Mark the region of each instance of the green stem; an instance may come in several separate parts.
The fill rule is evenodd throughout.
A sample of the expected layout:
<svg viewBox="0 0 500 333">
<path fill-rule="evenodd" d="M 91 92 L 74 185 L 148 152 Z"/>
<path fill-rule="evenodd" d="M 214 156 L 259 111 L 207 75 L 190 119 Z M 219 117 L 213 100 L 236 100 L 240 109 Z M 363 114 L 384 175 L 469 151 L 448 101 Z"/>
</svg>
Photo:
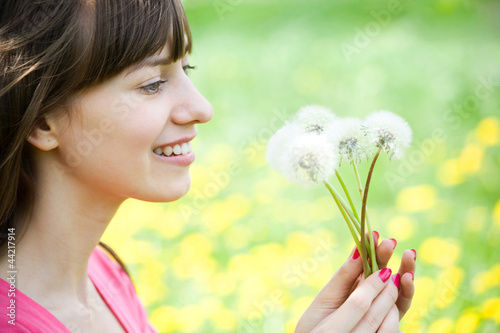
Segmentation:
<svg viewBox="0 0 500 333">
<path fill-rule="evenodd" d="M 332 191 L 334 192 L 345 211 L 349 216 L 355 227 L 359 235 L 360 233 L 360 227 L 359 216 L 358 218 L 354 217 L 353 213 L 351 211 L 347 206 L 347 205 L 341 196 L 338 192 L 334 187 L 331 187 Z"/>
<path fill-rule="evenodd" d="M 366 219 L 368 231 L 369 232 L 370 256 L 372 267 L 372 272 L 378 271 L 378 266 L 376 258 L 375 245 L 372 232 L 369 216 L 367 211 L 366 213 Z M 359 173 L 355 162 L 353 160 L 352 163 L 355 175 L 357 181 L 358 189 L 361 199 L 363 199 L 363 188 L 360 179 Z"/>
<path fill-rule="evenodd" d="M 361 199 L 363 196 L 363 190 L 359 175 L 359 173 L 355 162 L 353 160 L 352 163 L 354 171 L 355 174 L 358 187 L 358 189 Z"/>
<path fill-rule="evenodd" d="M 331 194 L 343 216 L 345 220 L 353 238 L 360 253 L 363 247 L 360 243 L 358 239 L 354 229 L 347 216 L 339 199 L 335 190 L 328 181 L 324 181 L 324 183 L 327 188 Z M 367 265 L 368 267 L 366 268 L 370 269 L 366 260 L 363 260 L 363 267 L 365 270 Z"/>
<path fill-rule="evenodd" d="M 366 182 L 365 189 L 363 192 L 362 208 L 361 213 L 361 246 L 363 251 L 366 251 L 364 240 L 365 240 L 365 226 L 366 208 L 369 188 L 375 164 L 381 151 L 381 149 L 379 149 L 375 155 L 372 162 L 367 178 Z M 365 277 L 369 277 L 369 272 L 365 270 Z M 370 236 L 372 236 L 372 234 L 370 231 Z M 373 241 L 370 243 L 373 244 Z"/>
<path fill-rule="evenodd" d="M 359 217 L 356 210 L 351 198 L 351 197 L 343 180 L 338 171 L 336 169 L 336 175 L 339 182 L 344 191 L 344 192 L 351 207 L 353 213 L 355 217 L 359 220 Z"/>
</svg>

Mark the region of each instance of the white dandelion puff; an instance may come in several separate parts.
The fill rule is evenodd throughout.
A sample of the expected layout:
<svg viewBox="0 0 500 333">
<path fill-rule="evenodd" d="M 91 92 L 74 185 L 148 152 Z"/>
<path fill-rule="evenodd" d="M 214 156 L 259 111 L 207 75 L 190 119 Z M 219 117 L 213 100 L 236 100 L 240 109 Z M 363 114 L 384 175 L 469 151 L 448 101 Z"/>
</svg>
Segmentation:
<svg viewBox="0 0 500 333">
<path fill-rule="evenodd" d="M 323 134 L 326 126 L 335 121 L 338 117 L 330 109 L 322 106 L 316 105 L 309 105 L 300 108 L 291 121 L 294 122 L 303 128 L 304 132 L 309 133 Z"/>
<path fill-rule="evenodd" d="M 367 116 L 364 123 L 364 129 L 371 143 L 384 151 L 388 152 L 391 157 L 401 158 L 404 154 L 404 149 L 410 145 L 412 138 L 412 130 L 406 121 L 399 116 L 389 111 L 382 110 L 380 111 L 376 111 Z"/>
<path fill-rule="evenodd" d="M 274 134 L 269 140 L 267 144 L 266 151 L 266 159 L 269 165 L 281 173 L 284 167 L 283 156 L 290 147 L 295 138 L 303 132 L 300 126 L 294 123 L 287 123 Z"/>
<path fill-rule="evenodd" d="M 355 118 L 342 118 L 329 126 L 326 130 L 333 144 L 338 151 L 340 158 L 340 163 L 345 160 L 349 162 L 359 163 L 369 158 L 374 152 L 374 147 L 370 142 L 368 137 L 363 129 L 363 123 L 361 119 Z"/>
<path fill-rule="evenodd" d="M 312 133 L 306 133 L 295 138 L 282 158 L 283 165 L 282 174 L 290 181 L 304 186 L 313 185 L 323 181 L 327 181 L 334 174 L 339 158 L 332 143 L 324 136 L 319 136 Z"/>
</svg>

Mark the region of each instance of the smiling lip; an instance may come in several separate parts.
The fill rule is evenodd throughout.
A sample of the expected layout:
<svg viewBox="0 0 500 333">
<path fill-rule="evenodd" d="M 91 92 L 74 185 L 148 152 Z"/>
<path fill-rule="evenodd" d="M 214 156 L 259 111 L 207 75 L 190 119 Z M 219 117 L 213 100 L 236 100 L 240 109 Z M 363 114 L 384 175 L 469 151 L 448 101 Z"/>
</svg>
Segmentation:
<svg viewBox="0 0 500 333">
<path fill-rule="evenodd" d="M 186 154 L 181 154 L 177 155 L 173 154 L 169 156 L 162 155 L 158 155 L 153 152 L 153 154 L 164 162 L 175 165 L 184 166 L 188 166 L 193 163 L 195 159 L 195 155 L 193 151 L 191 151 Z M 177 145 L 181 145 L 184 143 L 188 143 L 195 138 L 196 134 L 184 137 L 172 142 L 163 144 L 154 149 L 164 149 L 169 146 L 173 148 Z"/>
<path fill-rule="evenodd" d="M 169 156 L 161 155 L 157 155 L 153 153 L 156 157 L 167 163 L 182 166 L 188 166 L 193 163 L 195 159 L 195 155 L 193 151 L 192 151 L 184 155 L 173 155 Z"/>
<path fill-rule="evenodd" d="M 193 140 L 196 136 L 196 134 L 193 135 L 189 137 L 185 137 L 172 142 L 163 144 L 155 148 L 162 148 L 162 149 L 168 146 L 171 146 L 172 148 L 177 144 L 181 145 L 183 143 L 187 143 Z"/>
</svg>

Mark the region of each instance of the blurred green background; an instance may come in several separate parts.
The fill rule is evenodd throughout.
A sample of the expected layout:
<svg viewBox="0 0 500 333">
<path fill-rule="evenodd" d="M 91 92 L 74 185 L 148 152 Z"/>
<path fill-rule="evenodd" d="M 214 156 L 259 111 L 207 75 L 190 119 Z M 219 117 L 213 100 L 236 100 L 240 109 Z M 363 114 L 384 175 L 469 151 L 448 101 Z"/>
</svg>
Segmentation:
<svg viewBox="0 0 500 333">
<path fill-rule="evenodd" d="M 415 248 L 418 253 L 414 304 L 400 325 L 403 332 L 500 332 L 500 153 L 500 42 L 500 1 L 445 0 L 397 1 L 277 0 L 184 0 L 195 44 L 190 62 L 198 67 L 190 74 L 199 91 L 212 102 L 215 112 L 212 122 L 198 126 L 199 134 L 193 144 L 197 159 L 191 169 L 193 184 L 189 194 L 175 203 L 155 204 L 129 200 L 121 208 L 104 236 L 129 266 L 152 323 L 162 332 L 292 332 L 302 313 L 348 255 L 354 244 L 326 188 L 303 189 L 291 184 L 267 165 L 264 157 L 267 140 L 301 105 L 318 104 L 332 108 L 339 116 L 365 116 L 373 110 L 386 109 L 402 115 L 414 129 L 414 140 L 404 159 L 389 161 L 385 154 L 376 167 L 369 200 L 371 222 L 384 238 L 394 237 L 399 241 L 390 267 L 396 270 L 404 249 Z M 344 165 L 339 171 L 354 185 L 351 169 Z M 361 165 L 361 173 L 366 176 L 367 164 Z"/>
</svg>

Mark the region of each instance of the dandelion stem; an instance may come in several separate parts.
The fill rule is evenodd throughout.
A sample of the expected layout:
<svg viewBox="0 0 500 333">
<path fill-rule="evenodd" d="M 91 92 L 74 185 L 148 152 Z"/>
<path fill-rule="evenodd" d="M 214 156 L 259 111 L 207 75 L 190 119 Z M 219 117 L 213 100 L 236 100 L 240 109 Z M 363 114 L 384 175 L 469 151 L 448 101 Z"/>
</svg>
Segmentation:
<svg viewBox="0 0 500 333">
<path fill-rule="evenodd" d="M 358 221 L 359 219 L 359 217 L 356 210 L 351 198 L 351 197 L 343 180 L 338 171 L 336 170 L 335 172 L 338 180 L 340 184 L 343 189 L 351 208 L 354 215 L 357 219 Z"/>
<path fill-rule="evenodd" d="M 345 211 L 349 216 L 359 234 L 360 234 L 360 226 L 359 217 L 354 217 L 353 213 L 350 210 L 345 202 L 342 197 L 334 187 L 332 185 L 332 189 L 335 193 Z"/>
<path fill-rule="evenodd" d="M 361 247 L 363 252 L 366 251 L 365 244 L 365 225 L 366 209 L 369 187 L 371 179 L 375 164 L 382 149 L 379 149 L 375 155 L 371 164 L 367 178 L 365 188 L 363 192 L 362 206 L 361 215 Z M 370 275 L 369 272 L 365 270 L 365 277 L 368 277 Z M 373 241 L 371 243 L 374 247 Z M 370 231 L 370 237 L 372 234 Z"/>
<path fill-rule="evenodd" d="M 369 251 L 371 262 L 372 268 L 372 272 L 378 271 L 378 266 L 376 258 L 375 245 L 372 232 L 369 216 L 367 211 L 366 213 L 366 219 L 369 236 L 370 251 Z M 358 189 L 361 199 L 363 199 L 363 188 L 360 179 L 359 173 L 355 162 L 353 160 L 352 163 L 357 182 L 358 186 Z"/>
<path fill-rule="evenodd" d="M 348 227 L 359 251 L 361 252 L 362 247 L 358 239 L 354 229 L 346 214 L 334 188 L 332 186 L 328 181 L 324 181 L 324 183 L 327 188 L 331 194 L 343 216 L 345 221 L 346 221 Z M 363 263 L 363 267 L 367 266 L 367 262 L 365 263 L 366 259 Z M 369 270 L 369 265 L 368 268 Z"/>
<path fill-rule="evenodd" d="M 358 189 L 361 199 L 363 196 L 363 190 L 359 175 L 359 173 L 355 162 L 353 160 L 352 163 L 354 171 L 355 174 L 358 187 Z"/>
</svg>

